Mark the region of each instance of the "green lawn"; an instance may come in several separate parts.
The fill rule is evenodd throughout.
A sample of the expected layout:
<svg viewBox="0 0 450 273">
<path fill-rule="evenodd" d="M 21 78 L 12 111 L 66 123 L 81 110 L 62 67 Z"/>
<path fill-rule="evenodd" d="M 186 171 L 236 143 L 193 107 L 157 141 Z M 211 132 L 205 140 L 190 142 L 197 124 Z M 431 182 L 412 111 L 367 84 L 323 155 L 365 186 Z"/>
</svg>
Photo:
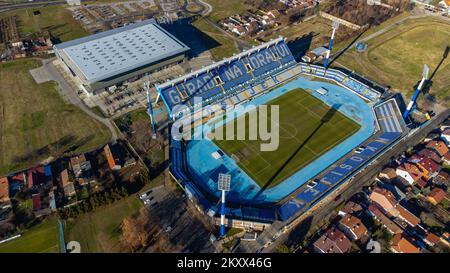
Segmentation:
<svg viewBox="0 0 450 273">
<path fill-rule="evenodd" d="M 66 41 L 81 37 L 88 35 L 87 31 L 83 29 L 79 22 L 78 22 L 72 17 L 72 13 L 64 6 L 48 6 L 46 7 L 39 7 L 20 9 L 3 13 L 0 14 L 0 17 L 15 16 L 18 18 L 18 28 L 19 34 L 23 37 L 39 32 L 42 32 L 44 36 L 47 36 L 47 30 L 53 36 L 58 38 L 62 41 Z M 35 10 L 39 10 L 41 14 L 37 15 L 32 14 Z"/>
<path fill-rule="evenodd" d="M 81 252 L 84 253 L 120 252 L 120 233 L 121 235 L 120 225 L 123 219 L 137 213 L 142 206 L 142 204 L 136 197 L 132 196 L 110 205 L 97 209 L 93 212 L 80 216 L 76 219 L 67 221 L 67 226 L 65 234 L 66 241 L 78 241 L 81 246 Z"/>
<path fill-rule="evenodd" d="M 49 82 L 37 85 L 30 75 L 29 70 L 40 66 L 40 62 L 32 59 L 25 59 L 0 64 L 0 76 L 2 87 L 0 93 L 0 176 L 18 170 L 32 166 L 51 156 L 58 157 L 65 153 L 87 151 L 101 146 L 110 139 L 110 132 L 104 125 L 89 117 L 77 107 L 65 103 L 55 87 L 55 83 Z"/>
<path fill-rule="evenodd" d="M 324 153 L 356 132 L 360 128 L 358 124 L 337 111 L 334 111 L 320 100 L 301 89 L 295 89 L 282 96 L 271 101 L 267 105 L 279 105 L 280 124 L 280 141 L 278 149 L 273 151 L 260 152 L 260 140 L 213 140 L 226 154 L 235 156 L 239 159 L 238 165 L 262 187 L 273 187 Z M 248 133 L 248 119 L 245 126 Z"/>
<path fill-rule="evenodd" d="M 234 53 L 238 53 L 238 49 L 237 51 L 234 40 L 227 35 L 221 32 L 216 28 L 208 23 L 205 19 L 201 18 L 192 23 L 195 27 L 208 36 L 214 40 L 219 46 L 213 45 L 204 45 L 208 48 L 212 48 L 208 51 L 210 51 L 213 57 L 217 60 L 221 60 L 226 57 L 231 57 Z M 207 43 L 209 41 L 203 41 Z"/>
<path fill-rule="evenodd" d="M 430 76 L 442 59 L 446 46 L 450 46 L 450 23 L 434 18 L 425 18 L 408 20 L 403 24 L 399 25 L 385 33 L 368 41 L 369 46 L 367 52 L 363 53 L 357 53 L 354 49 L 350 50 L 340 57 L 337 62 L 348 68 L 368 77 L 384 85 L 389 86 L 410 98 L 414 90 L 415 84 L 420 80 L 422 72 L 423 65 L 427 63 L 430 68 Z M 439 102 L 447 106 L 450 105 L 450 58 L 446 58 L 432 80 L 432 85 L 430 91 L 431 94 L 436 96 Z"/>
<path fill-rule="evenodd" d="M 57 253 L 60 251 L 59 246 L 59 225 L 56 217 L 52 217 L 26 231 L 20 238 L 9 241 L 0 245 L 0 253 Z"/>
<path fill-rule="evenodd" d="M 208 15 L 209 18 L 215 21 L 219 21 L 224 19 L 230 16 L 243 13 L 248 9 L 250 8 L 245 2 L 244 0 L 205 0 L 205 2 L 209 3 L 213 8 L 212 12 Z"/>
</svg>

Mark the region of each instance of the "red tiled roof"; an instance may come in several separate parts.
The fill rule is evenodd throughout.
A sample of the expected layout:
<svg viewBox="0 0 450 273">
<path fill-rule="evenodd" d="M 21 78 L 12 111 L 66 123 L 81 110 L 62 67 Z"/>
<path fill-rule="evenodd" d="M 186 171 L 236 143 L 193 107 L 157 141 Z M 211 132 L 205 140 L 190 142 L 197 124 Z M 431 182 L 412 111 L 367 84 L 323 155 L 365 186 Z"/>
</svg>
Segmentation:
<svg viewBox="0 0 450 273">
<path fill-rule="evenodd" d="M 433 150 L 432 150 L 426 148 L 424 149 L 420 150 L 418 154 L 424 157 L 429 158 L 435 161 L 436 162 L 440 163 L 441 161 L 440 155 Z"/>
<path fill-rule="evenodd" d="M 416 182 L 415 186 L 419 188 L 420 189 L 424 189 L 422 188 L 426 187 L 427 183 L 427 181 L 426 181 L 422 178 L 421 178 Z"/>
<path fill-rule="evenodd" d="M 395 234 L 397 233 L 401 233 L 402 232 L 402 228 L 397 224 L 389 219 L 376 205 L 372 204 L 370 204 L 368 208 L 369 211 L 390 231 Z"/>
<path fill-rule="evenodd" d="M 5 202 L 9 200 L 9 185 L 8 178 L 6 177 L 2 177 L 4 178 L 0 178 L 0 202 Z"/>
<path fill-rule="evenodd" d="M 439 236 L 438 236 L 435 234 L 430 232 L 428 233 L 427 234 L 425 238 L 428 242 L 432 243 L 433 245 L 439 242 L 440 240 Z"/>
<path fill-rule="evenodd" d="M 437 140 L 432 140 L 425 146 L 428 148 L 433 149 L 437 152 L 442 156 L 446 154 L 449 150 L 445 143 L 443 141 Z"/>
<path fill-rule="evenodd" d="M 429 172 L 431 173 L 435 173 L 439 172 L 440 168 L 440 167 L 436 162 L 429 158 L 424 158 L 417 164 L 419 164 L 425 169 Z"/>
<path fill-rule="evenodd" d="M 398 210 L 399 214 L 400 217 L 402 218 L 412 226 L 415 226 L 419 224 L 420 223 L 420 219 L 405 208 L 399 204 L 396 208 Z"/>
<path fill-rule="evenodd" d="M 346 213 L 350 214 L 361 211 L 362 209 L 362 207 L 358 204 L 351 201 L 348 201 L 345 205 L 341 210 L 342 211 Z"/>
<path fill-rule="evenodd" d="M 433 199 L 438 203 L 442 201 L 445 197 L 446 196 L 446 192 L 443 189 L 436 187 L 428 194 L 428 197 Z"/>
<path fill-rule="evenodd" d="M 338 222 L 350 230 L 351 230 L 356 237 L 358 239 L 362 238 L 367 232 L 368 231 L 366 227 L 364 225 L 359 218 L 356 217 L 349 214 L 347 214 Z"/>
<path fill-rule="evenodd" d="M 110 169 L 114 169 L 117 165 L 116 161 L 112 153 L 110 146 L 107 144 L 104 148 L 105 157 L 106 157 L 108 164 L 108 165 Z"/>
<path fill-rule="evenodd" d="M 41 209 L 41 201 L 40 194 L 33 194 L 32 196 L 32 200 L 33 208 L 34 210 L 38 210 Z"/>
<path fill-rule="evenodd" d="M 70 183 L 68 174 L 68 170 L 66 169 L 64 169 L 60 174 L 61 178 L 61 183 L 63 188 L 64 187 Z"/>
<path fill-rule="evenodd" d="M 416 165 L 409 163 L 402 163 L 398 168 L 406 171 L 410 174 L 414 181 L 415 181 L 421 177 L 422 176 L 422 172 L 420 170 Z"/>
<path fill-rule="evenodd" d="M 402 234 L 396 234 L 393 239 L 392 242 L 392 249 L 399 253 L 420 253 L 420 249 L 415 246 L 407 237 Z"/>
<path fill-rule="evenodd" d="M 345 235 L 345 234 L 336 228 L 333 227 L 327 230 L 314 244 L 315 247 L 320 249 L 326 253 L 344 253 L 348 252 L 351 248 L 351 243 L 349 239 Z"/>
</svg>

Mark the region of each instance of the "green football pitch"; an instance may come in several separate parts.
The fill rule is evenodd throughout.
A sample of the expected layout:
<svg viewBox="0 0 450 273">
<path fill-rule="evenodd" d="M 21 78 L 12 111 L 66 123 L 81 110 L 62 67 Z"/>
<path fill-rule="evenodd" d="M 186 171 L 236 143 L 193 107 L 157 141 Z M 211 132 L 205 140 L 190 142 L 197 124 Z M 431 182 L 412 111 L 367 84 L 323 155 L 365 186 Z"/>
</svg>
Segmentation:
<svg viewBox="0 0 450 273">
<path fill-rule="evenodd" d="M 253 140 L 214 140 L 215 144 L 228 155 L 235 159 L 240 167 L 263 188 L 269 188 L 278 184 L 359 130 L 360 125 L 339 112 L 338 107 L 330 107 L 303 89 L 295 89 L 271 101 L 266 105 L 279 105 L 279 147 L 274 151 L 260 151 L 260 144 L 269 141 Z M 247 113 L 245 117 L 246 133 L 248 137 L 249 118 Z M 230 123 L 221 128 L 226 132 L 226 128 Z M 236 133 L 237 122 L 234 121 Z M 270 115 L 270 107 L 267 111 Z M 270 128 L 270 121 L 268 127 Z"/>
</svg>

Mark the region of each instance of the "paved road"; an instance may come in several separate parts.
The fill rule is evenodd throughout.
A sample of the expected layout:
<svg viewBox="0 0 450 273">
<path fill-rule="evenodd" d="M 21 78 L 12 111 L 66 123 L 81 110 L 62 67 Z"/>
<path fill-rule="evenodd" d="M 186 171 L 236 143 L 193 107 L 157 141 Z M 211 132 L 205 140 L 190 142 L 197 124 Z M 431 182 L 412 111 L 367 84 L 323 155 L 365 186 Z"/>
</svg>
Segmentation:
<svg viewBox="0 0 450 273">
<path fill-rule="evenodd" d="M 60 73 L 53 64 L 54 58 L 50 58 L 52 59 L 47 59 L 43 61 L 43 66 L 53 80 L 57 82 L 60 88 L 61 94 L 68 102 L 80 108 L 84 112 L 94 119 L 98 121 L 107 126 L 111 133 L 111 142 L 114 143 L 116 142 L 118 138 L 117 133 L 114 127 L 109 119 L 100 117 L 91 111 L 81 100 L 76 93 L 66 81 Z"/>
<path fill-rule="evenodd" d="M 63 5 L 67 3 L 66 1 L 48 1 L 44 0 L 40 1 L 38 0 L 33 1 L 35 2 L 27 2 L 12 4 L 6 4 L 0 5 L 0 12 L 1 12 L 18 9 L 34 7 L 38 7 L 52 5 Z"/>
</svg>

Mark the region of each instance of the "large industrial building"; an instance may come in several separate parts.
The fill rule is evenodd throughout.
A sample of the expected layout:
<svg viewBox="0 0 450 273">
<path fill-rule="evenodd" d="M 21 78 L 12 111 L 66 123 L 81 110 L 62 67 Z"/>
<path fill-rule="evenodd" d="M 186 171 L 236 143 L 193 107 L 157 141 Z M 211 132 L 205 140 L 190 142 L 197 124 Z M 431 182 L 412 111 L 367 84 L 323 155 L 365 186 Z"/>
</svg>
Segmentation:
<svg viewBox="0 0 450 273">
<path fill-rule="evenodd" d="M 157 24 L 153 18 L 141 22 L 74 40 L 54 45 L 56 56 L 65 64 L 72 75 L 76 79 L 81 88 L 89 92 L 98 91 L 152 72 L 183 61 L 189 48 Z"/>
</svg>

